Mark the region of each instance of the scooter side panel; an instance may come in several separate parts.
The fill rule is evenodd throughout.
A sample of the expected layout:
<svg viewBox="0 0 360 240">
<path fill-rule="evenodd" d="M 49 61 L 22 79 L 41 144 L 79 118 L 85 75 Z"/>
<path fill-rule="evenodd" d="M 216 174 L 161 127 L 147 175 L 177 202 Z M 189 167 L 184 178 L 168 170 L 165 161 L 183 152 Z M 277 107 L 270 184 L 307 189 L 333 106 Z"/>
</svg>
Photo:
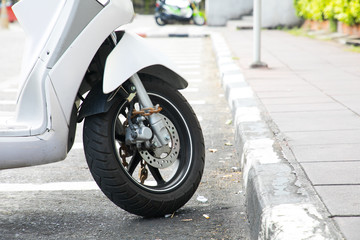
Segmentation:
<svg viewBox="0 0 360 240">
<path fill-rule="evenodd" d="M 90 62 L 103 41 L 109 36 L 112 31 L 120 26 L 130 22 L 133 17 L 133 7 L 130 0 L 112 0 L 86 27 L 65 52 L 50 71 L 50 77 L 55 89 L 58 98 L 63 110 L 65 117 L 69 123 L 74 102 L 77 93 Z"/>
<path fill-rule="evenodd" d="M 142 70 L 146 71 L 147 73 L 151 73 L 150 65 L 157 69 L 162 71 L 157 74 L 153 72 L 155 76 L 160 77 L 171 85 L 179 89 L 187 87 L 187 82 L 178 74 L 172 69 L 176 69 L 169 59 L 149 46 L 144 39 L 135 34 L 126 32 L 114 50 L 110 54 L 107 59 L 105 67 L 103 89 L 104 93 L 108 93 L 111 92 L 117 88 L 134 74 Z"/>
<path fill-rule="evenodd" d="M 18 102 L 16 110 L 16 122 L 29 126 L 30 130 L 30 133 L 22 132 L 18 130 L 16 133 L 17 136 L 39 135 L 45 132 L 48 127 L 47 117 L 48 113 L 46 99 L 46 93 L 45 84 L 50 81 L 47 75 L 48 71 L 45 66 L 44 62 L 38 60 L 24 85 L 24 86 L 19 96 Z"/>
<path fill-rule="evenodd" d="M 20 86 L 22 86 L 34 65 L 40 53 L 44 47 L 64 5 L 67 0 L 23 0 L 15 4 L 12 8 L 19 22 L 23 28 L 27 36 L 27 40 L 24 53 L 23 60 L 23 64 L 22 69 Z"/>
<path fill-rule="evenodd" d="M 48 68 L 52 68 L 67 49 L 89 23 L 104 7 L 95 0 L 90 1 L 88 0 L 72 0 L 74 1 L 70 12 L 63 30 L 56 45 L 56 47 L 51 54 L 51 57 L 47 65 Z"/>
<path fill-rule="evenodd" d="M 60 5 L 56 6 L 62 10 L 60 15 L 54 26 L 50 25 L 52 27 L 50 36 L 42 50 L 42 54 L 36 58 L 36 62 L 32 68 L 23 85 L 19 94 L 16 112 L 16 118 L 15 125 L 22 124 L 20 125 L 28 126 L 29 130 L 25 128 L 21 129 L 19 128 L 14 131 L 6 130 L 1 132 L 1 136 L 5 136 L 9 135 L 14 136 L 42 135 L 47 129 L 51 129 L 46 119 L 51 113 L 47 108 L 47 104 L 45 98 L 45 81 L 48 81 L 49 64 L 61 54 L 63 49 L 71 43 L 86 25 L 103 7 L 96 1 L 89 2 L 88 0 L 67 0 L 65 6 Z M 83 21 L 78 21 L 77 25 L 72 22 L 79 19 L 75 15 L 79 9 L 84 10 L 85 3 L 89 3 L 86 9 L 90 16 L 84 17 Z M 36 37 L 41 32 L 36 32 L 30 25 L 28 30 Z M 9 123 L 8 128 L 12 128 L 13 124 Z M 26 0 L 23 2 L 34 2 L 31 0 Z M 20 5 L 20 7 L 28 7 L 28 5 Z M 47 25 L 41 26 L 41 23 L 39 28 L 43 28 Z M 73 28 L 73 34 L 69 33 Z M 43 6 L 35 5 L 40 8 Z M 38 4 L 42 2 L 40 0 Z M 25 28 L 27 23 L 26 21 Z"/>
<path fill-rule="evenodd" d="M 18 137 L 0 137 L 0 169 L 4 169 L 31 166 L 49 163 L 65 159 L 67 152 L 68 135 L 69 129 L 62 113 L 61 107 L 57 100 L 55 92 L 49 80 L 45 87 L 48 89 L 46 98 L 49 105 L 48 107 L 51 111 L 51 115 L 49 121 L 51 121 L 51 131 L 50 129 L 43 134 L 38 136 Z"/>
</svg>

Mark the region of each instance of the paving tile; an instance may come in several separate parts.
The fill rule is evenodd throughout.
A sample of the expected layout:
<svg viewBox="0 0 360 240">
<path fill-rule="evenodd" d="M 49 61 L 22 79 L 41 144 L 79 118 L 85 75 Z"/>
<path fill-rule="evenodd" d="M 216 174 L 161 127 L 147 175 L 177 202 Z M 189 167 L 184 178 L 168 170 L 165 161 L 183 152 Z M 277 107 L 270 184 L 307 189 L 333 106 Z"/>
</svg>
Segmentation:
<svg viewBox="0 0 360 240">
<path fill-rule="evenodd" d="M 296 89 L 303 90 L 315 90 L 320 91 L 315 88 L 302 80 L 293 80 L 289 81 L 289 79 L 279 79 L 275 77 L 276 78 L 273 79 L 266 77 L 266 79 L 260 77 L 262 76 L 258 76 L 258 79 L 255 79 L 249 80 L 249 83 L 254 90 L 258 91 L 285 90 L 291 89 L 296 90 Z"/>
<path fill-rule="evenodd" d="M 345 94 L 355 94 L 359 92 L 360 86 L 360 82 L 357 78 L 357 80 L 350 81 L 326 82 L 320 82 L 316 84 L 318 88 L 322 90 L 324 92 L 330 95 Z"/>
<path fill-rule="evenodd" d="M 332 102 L 328 103 L 324 103 L 304 104 L 276 104 L 272 105 L 270 104 L 266 105 L 266 109 L 271 113 L 282 112 L 302 112 L 323 111 L 332 111 L 343 110 L 346 108 L 345 107 L 338 103 Z"/>
<path fill-rule="evenodd" d="M 337 130 L 356 129 L 360 129 L 360 117 L 352 112 L 347 110 L 340 111 L 329 111 L 307 112 L 283 113 L 271 113 L 271 116 L 275 122 L 282 132 L 301 131 L 316 131 Z"/>
<path fill-rule="evenodd" d="M 360 217 L 336 217 L 334 219 L 339 226 L 342 232 L 347 240 L 359 240 L 360 238 L 360 232 L 359 228 L 360 224 Z"/>
<path fill-rule="evenodd" d="M 336 184 L 360 184 L 360 161 L 356 162 L 329 162 L 307 163 L 303 163 L 301 164 L 306 173 L 313 185 Z"/>
<path fill-rule="evenodd" d="M 343 49 L 340 49 L 342 52 L 339 53 L 336 58 L 328 58 L 327 56 L 327 61 L 328 61 L 337 66 L 343 68 L 341 69 L 345 69 L 349 66 L 351 67 L 353 71 L 357 69 L 357 73 L 358 72 L 358 68 L 356 67 L 360 66 L 358 64 L 360 61 L 360 55 L 355 53 L 355 54 L 351 52 L 344 52 L 343 53 Z"/>
<path fill-rule="evenodd" d="M 316 144 L 320 145 L 337 144 L 351 144 L 360 143 L 360 130 L 355 130 L 349 129 L 351 130 L 346 130 L 324 131 L 320 131 L 298 132 L 287 132 L 286 137 L 289 142 L 290 146 L 308 145 L 312 145 Z"/>
<path fill-rule="evenodd" d="M 335 186 L 315 186 L 315 188 L 321 198 L 327 207 L 332 216 L 349 216 L 360 215 L 360 185 L 342 185 L 338 186 L 334 185 Z"/>
<path fill-rule="evenodd" d="M 303 97 L 312 97 L 323 96 L 323 93 L 319 92 L 318 90 L 310 89 L 295 89 L 288 87 L 289 88 L 281 89 L 277 89 L 257 90 L 253 88 L 256 91 L 257 95 L 260 99 L 271 98 L 284 98 Z"/>
<path fill-rule="evenodd" d="M 358 93 L 359 93 L 360 85 L 357 86 L 345 88 L 336 88 L 336 87 L 332 89 L 324 90 L 325 93 L 331 96 L 342 95 L 354 95 Z M 360 80 L 360 77 L 359 78 Z"/>
<path fill-rule="evenodd" d="M 355 80 L 359 78 L 357 77 L 352 74 L 348 73 L 344 73 L 341 69 L 335 68 L 332 69 L 327 69 L 326 72 L 327 74 L 324 73 L 324 71 L 318 70 L 298 73 L 302 78 L 307 80 L 315 85 L 322 82 L 325 83 L 338 83 L 340 78 L 343 81 L 351 80 Z"/>
<path fill-rule="evenodd" d="M 340 95 L 334 96 L 334 98 L 346 106 L 353 111 L 359 114 L 360 116 L 360 94 L 356 95 L 349 95 L 348 91 L 346 95 Z M 360 87 L 356 90 L 359 92 Z"/>
<path fill-rule="evenodd" d="M 299 59 L 296 61 L 294 61 L 288 60 L 292 62 L 287 62 L 287 64 L 292 70 L 296 72 L 303 71 L 312 71 L 322 69 L 328 69 L 329 64 L 325 63 L 324 63 L 320 60 L 314 59 L 316 60 L 312 60 L 308 58 L 306 59 Z M 306 62 L 306 64 L 302 64 L 305 62 Z"/>
<path fill-rule="evenodd" d="M 310 96 L 306 96 L 302 97 L 298 97 L 278 98 L 274 98 L 276 99 L 270 98 L 264 98 L 260 99 L 262 103 L 266 106 L 272 104 L 270 105 L 279 104 L 304 104 L 311 103 L 309 104 L 322 103 L 334 103 L 334 100 L 329 97 L 325 96 L 314 96 L 308 97 Z"/>
<path fill-rule="evenodd" d="M 304 80 L 296 76 L 293 72 L 289 72 L 287 68 L 285 67 L 280 67 L 275 69 L 277 70 L 260 71 L 255 74 L 250 74 L 253 72 L 248 72 L 248 73 L 251 77 L 251 79 L 249 79 L 250 82 L 256 84 L 257 82 L 259 87 L 262 83 L 278 83 L 289 84 L 289 78 L 293 79 L 292 80 L 292 84 L 299 84 L 304 85 Z M 266 73 L 266 78 L 265 80 L 263 76 L 259 76 L 259 73 Z M 251 70 L 255 70 L 257 69 L 253 69 Z"/>
<path fill-rule="evenodd" d="M 341 161 L 360 161 L 360 143 L 358 144 L 341 144 L 319 145 L 310 145 L 292 146 L 291 148 L 297 160 L 302 163 L 310 162 Z"/>
</svg>

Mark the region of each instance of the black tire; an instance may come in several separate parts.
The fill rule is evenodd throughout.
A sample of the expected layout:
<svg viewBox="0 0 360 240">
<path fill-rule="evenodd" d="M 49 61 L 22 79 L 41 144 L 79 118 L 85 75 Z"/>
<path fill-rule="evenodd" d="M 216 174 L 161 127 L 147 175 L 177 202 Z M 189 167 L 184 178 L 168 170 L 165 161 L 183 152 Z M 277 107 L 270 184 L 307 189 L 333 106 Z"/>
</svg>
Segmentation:
<svg viewBox="0 0 360 240">
<path fill-rule="evenodd" d="M 156 23 L 160 26 L 164 26 L 168 23 L 159 16 L 156 16 L 155 19 Z"/>
<path fill-rule="evenodd" d="M 113 202 L 124 210 L 137 215 L 148 217 L 155 217 L 173 213 L 187 202 L 192 196 L 200 183 L 204 166 L 204 142 L 201 128 L 193 111 L 185 99 L 179 92 L 168 85 L 155 80 L 143 82 L 154 105 L 159 104 L 163 109 L 160 114 L 170 120 L 177 131 L 180 145 L 177 163 L 172 165 L 174 173 L 168 176 L 164 173 L 167 169 L 158 169 L 147 164 L 146 166 L 149 173 L 149 177 L 156 181 L 156 185 L 152 185 L 146 181 L 142 184 L 139 180 L 136 172 L 139 168 L 141 159 L 140 153 L 136 151 L 128 155 L 127 161 L 129 166 L 125 167 L 119 153 L 119 145 L 124 142 L 123 130 L 119 127 L 119 123 L 125 114 L 129 104 L 123 100 L 119 101 L 106 113 L 90 116 L 85 119 L 83 136 L 85 153 L 89 168 L 96 182 L 105 195 Z"/>
</svg>

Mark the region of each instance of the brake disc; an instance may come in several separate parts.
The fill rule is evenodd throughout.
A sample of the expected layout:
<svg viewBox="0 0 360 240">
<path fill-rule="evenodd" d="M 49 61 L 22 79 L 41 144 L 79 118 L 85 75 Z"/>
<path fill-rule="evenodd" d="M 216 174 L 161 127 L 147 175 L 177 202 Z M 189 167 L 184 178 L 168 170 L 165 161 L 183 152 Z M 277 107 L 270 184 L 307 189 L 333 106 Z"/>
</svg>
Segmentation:
<svg viewBox="0 0 360 240">
<path fill-rule="evenodd" d="M 141 157 L 145 160 L 147 164 L 159 169 L 163 169 L 168 167 L 172 165 L 177 159 L 179 154 L 180 145 L 180 141 L 178 133 L 175 127 L 171 121 L 165 116 L 159 113 L 158 113 L 162 118 L 166 128 L 167 128 L 170 138 L 169 144 L 162 147 L 157 148 L 153 150 L 143 150 L 139 151 Z"/>
</svg>

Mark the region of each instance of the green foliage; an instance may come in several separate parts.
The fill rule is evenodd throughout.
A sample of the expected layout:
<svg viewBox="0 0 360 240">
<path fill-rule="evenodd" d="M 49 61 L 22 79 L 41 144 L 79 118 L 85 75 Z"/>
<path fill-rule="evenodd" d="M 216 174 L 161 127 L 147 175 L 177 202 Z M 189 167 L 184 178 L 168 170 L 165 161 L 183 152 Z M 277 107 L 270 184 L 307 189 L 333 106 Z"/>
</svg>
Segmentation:
<svg viewBox="0 0 360 240">
<path fill-rule="evenodd" d="M 294 0 L 295 4 L 295 8 L 297 12 L 297 15 L 306 19 L 321 21 L 325 19 L 324 14 L 324 10 L 327 5 L 329 1 L 330 0 Z"/>
<path fill-rule="evenodd" d="M 349 25 L 352 25 L 360 23 L 360 0 L 294 0 L 294 4 L 296 11 L 297 15 L 306 19 L 319 21 L 326 20 L 337 20 L 345 23 Z"/>
<path fill-rule="evenodd" d="M 323 10 L 325 20 L 326 19 L 336 19 L 335 17 L 336 1 L 337 0 L 330 0 L 332 1 L 328 1 L 328 2 L 325 6 Z"/>
<path fill-rule="evenodd" d="M 360 47 L 358 46 L 351 46 L 349 49 L 349 51 L 353 52 L 360 53 Z"/>
<path fill-rule="evenodd" d="M 336 0 L 335 10 L 336 18 L 340 21 L 345 23 L 349 25 L 353 25 L 357 23 L 360 23 L 360 0 Z"/>
</svg>

